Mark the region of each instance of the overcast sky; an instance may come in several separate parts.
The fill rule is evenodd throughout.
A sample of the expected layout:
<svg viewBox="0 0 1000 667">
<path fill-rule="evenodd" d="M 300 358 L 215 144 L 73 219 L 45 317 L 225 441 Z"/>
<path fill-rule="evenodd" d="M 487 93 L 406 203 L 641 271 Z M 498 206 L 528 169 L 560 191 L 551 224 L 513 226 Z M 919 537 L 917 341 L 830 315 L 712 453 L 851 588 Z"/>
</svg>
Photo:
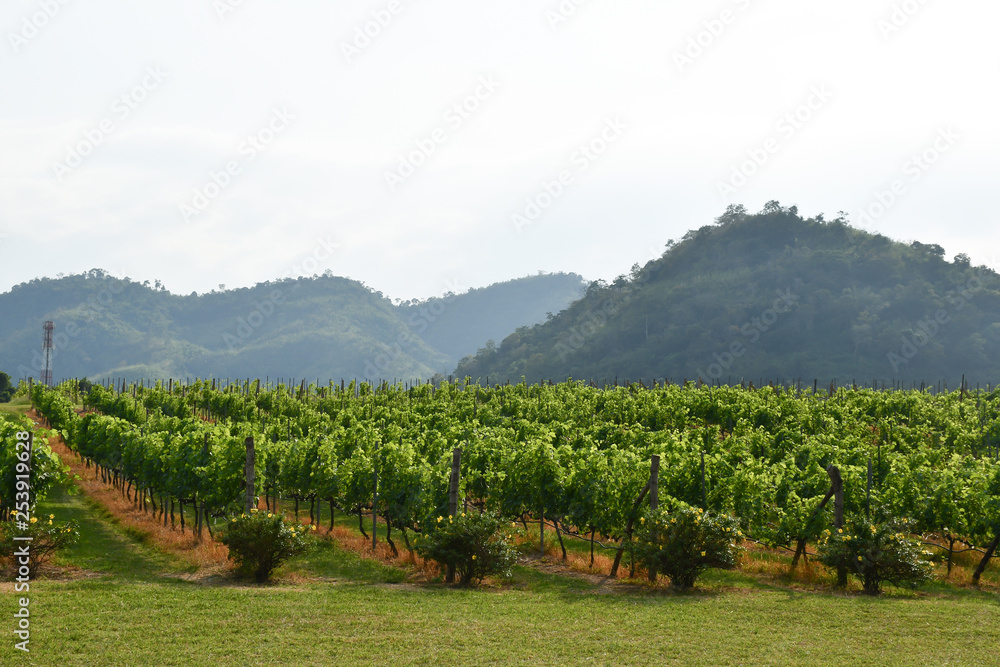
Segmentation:
<svg viewBox="0 0 1000 667">
<path fill-rule="evenodd" d="M 34 277 L 102 268 L 184 293 L 326 271 L 357 279 L 393 298 L 422 298 L 549 270 L 609 279 L 662 253 L 667 241 L 710 222 L 731 202 L 755 211 L 774 198 L 806 215 L 848 213 L 850 222 L 900 240 L 921 240 L 1000 269 L 1000 233 L 996 211 L 1000 3 L 976 0 L 845 0 L 819 3 L 794 0 L 655 1 L 651 0 L 380 0 L 369 2 L 230 0 L 6 0 L 0 14 L 0 292 Z"/>
</svg>

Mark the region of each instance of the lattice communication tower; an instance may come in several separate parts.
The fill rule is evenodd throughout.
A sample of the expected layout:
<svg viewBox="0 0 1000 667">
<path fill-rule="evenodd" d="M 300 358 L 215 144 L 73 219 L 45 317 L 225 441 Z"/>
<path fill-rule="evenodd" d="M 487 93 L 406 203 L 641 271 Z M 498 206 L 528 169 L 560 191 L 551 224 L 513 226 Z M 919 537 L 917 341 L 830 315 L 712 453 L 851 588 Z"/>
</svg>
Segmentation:
<svg viewBox="0 0 1000 667">
<path fill-rule="evenodd" d="M 41 383 L 46 386 L 52 387 L 52 359 L 54 323 L 51 321 L 46 321 L 43 326 L 43 344 L 44 366 L 41 377 Z"/>
</svg>

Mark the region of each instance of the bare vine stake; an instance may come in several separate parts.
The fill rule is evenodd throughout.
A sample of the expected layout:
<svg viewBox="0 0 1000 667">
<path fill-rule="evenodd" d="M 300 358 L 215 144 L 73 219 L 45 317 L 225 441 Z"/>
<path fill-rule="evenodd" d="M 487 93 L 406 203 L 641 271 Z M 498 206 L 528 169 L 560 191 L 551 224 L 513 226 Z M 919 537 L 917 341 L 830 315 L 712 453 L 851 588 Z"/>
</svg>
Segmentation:
<svg viewBox="0 0 1000 667">
<path fill-rule="evenodd" d="M 255 505 L 255 473 L 254 469 L 255 463 L 255 454 L 253 436 L 246 438 L 245 442 L 246 452 L 245 477 L 246 488 L 245 503 L 245 509 L 247 514 L 251 514 L 251 510 Z"/>
<path fill-rule="evenodd" d="M 870 518 L 870 502 L 872 482 L 872 460 L 870 455 L 868 460 L 867 479 L 866 502 L 866 518 Z"/>
<path fill-rule="evenodd" d="M 453 517 L 457 515 L 458 502 L 459 480 L 462 452 L 461 448 L 454 448 L 449 490 L 449 516 Z M 453 583 L 455 578 L 455 569 L 453 565 L 448 565 L 446 572 L 446 583 Z"/>
<path fill-rule="evenodd" d="M 827 469 L 828 474 L 831 479 L 834 495 L 835 527 L 839 529 L 843 527 L 844 523 L 843 504 L 843 481 L 839 470 L 835 465 L 830 465 Z M 841 565 L 838 569 L 838 587 L 845 587 L 847 583 L 847 568 Z"/>
<path fill-rule="evenodd" d="M 651 462 L 649 486 L 650 504 L 650 509 L 654 511 L 658 509 L 658 475 L 660 460 L 659 455 L 652 455 Z M 655 582 L 657 577 L 656 566 L 651 564 L 649 568 L 648 575 L 649 581 Z M 702 465 L 704 471 L 704 463 L 702 457 Z"/>
<path fill-rule="evenodd" d="M 200 542 L 202 538 L 202 527 L 205 520 L 205 503 L 203 498 L 199 498 L 200 502 L 200 505 L 196 507 L 198 514 L 198 519 L 197 523 L 198 529 L 198 541 Z M 202 451 L 202 465 L 207 465 L 208 461 L 209 453 L 208 433 L 205 433 Z"/>
<path fill-rule="evenodd" d="M 708 510 L 707 499 L 706 487 L 705 472 L 705 456 L 703 450 L 701 453 L 701 481 L 702 493 L 703 507 L 706 511 Z"/>
</svg>

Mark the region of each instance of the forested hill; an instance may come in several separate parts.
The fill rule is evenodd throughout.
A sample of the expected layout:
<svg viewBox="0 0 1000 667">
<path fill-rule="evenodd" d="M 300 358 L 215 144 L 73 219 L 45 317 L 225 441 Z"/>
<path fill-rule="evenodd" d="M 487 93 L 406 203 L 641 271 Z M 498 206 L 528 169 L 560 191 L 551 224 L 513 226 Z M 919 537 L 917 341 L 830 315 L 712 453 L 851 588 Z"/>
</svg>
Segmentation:
<svg viewBox="0 0 1000 667">
<path fill-rule="evenodd" d="M 474 351 L 492 337 L 500 337 L 520 326 L 543 321 L 547 312 L 558 312 L 581 295 L 586 283 L 575 274 L 542 274 L 443 298 L 399 304 L 357 281 L 329 276 L 261 283 L 254 287 L 183 296 L 172 294 L 159 286 L 115 278 L 97 268 L 84 274 L 32 280 L 0 295 L 0 368 L 16 379 L 30 375 L 39 378 L 42 322 L 54 320 L 54 378 L 122 376 L 133 378 L 272 377 L 317 379 L 364 378 L 430 378 L 436 373 L 447 374 L 459 358 Z M 449 322 L 476 322 L 459 333 L 451 331 Z M 511 293 L 515 294 L 522 307 L 511 308 Z"/>
<path fill-rule="evenodd" d="M 948 262 L 940 245 L 906 244 L 850 227 L 842 219 L 804 218 L 772 201 L 759 214 L 749 214 L 740 206 L 731 206 L 713 224 L 690 232 L 660 257 L 609 284 L 591 283 L 584 298 L 543 324 L 519 328 L 496 346 L 490 345 L 460 362 L 455 375 L 501 380 L 630 379 L 662 378 L 730 382 L 784 379 L 862 381 L 946 382 L 956 387 L 964 373 L 970 382 L 1000 382 L 1000 276 L 985 267 L 973 267 L 963 254 Z"/>
<path fill-rule="evenodd" d="M 464 356 L 473 352 L 490 340 L 501 340 L 519 326 L 544 322 L 549 314 L 561 311 L 574 301 L 582 297 L 587 284 L 579 274 L 557 274 L 543 274 L 494 284 L 484 288 L 473 289 L 458 295 L 448 295 L 419 302 L 403 302 L 399 309 L 407 325 L 439 352 L 447 356 L 449 372 Z"/>
</svg>

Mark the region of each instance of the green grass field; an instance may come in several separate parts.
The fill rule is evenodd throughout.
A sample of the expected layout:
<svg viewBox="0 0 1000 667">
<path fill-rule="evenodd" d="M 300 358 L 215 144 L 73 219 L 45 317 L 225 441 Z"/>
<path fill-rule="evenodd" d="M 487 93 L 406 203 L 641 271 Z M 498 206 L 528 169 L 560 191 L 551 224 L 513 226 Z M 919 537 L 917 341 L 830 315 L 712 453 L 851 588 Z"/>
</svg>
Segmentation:
<svg viewBox="0 0 1000 667">
<path fill-rule="evenodd" d="M 0 403 L 0 415 L 7 413 L 8 414 L 26 414 L 31 407 L 29 399 L 26 397 L 19 397 L 7 403 Z"/>
<path fill-rule="evenodd" d="M 122 529 L 112 518 L 81 495 L 69 495 L 63 487 L 47 501 L 41 511 L 80 522 L 82 540 L 61 556 L 62 577 L 31 584 L 31 654 L 15 651 L 12 631 L 17 598 L 12 582 L 0 585 L 0 614 L 6 621 L 0 664 L 75 665 L 515 665 L 778 664 L 999 664 L 1000 597 L 938 583 L 915 593 L 893 591 L 881 598 L 795 590 L 735 572 L 710 572 L 695 591 L 685 595 L 638 585 L 606 584 L 521 565 L 509 585 L 466 591 L 437 583 L 415 583 L 404 570 L 362 558 L 329 542 L 280 571 L 277 582 L 263 587 L 236 583 L 225 576 L 198 577 L 192 564 L 150 546 L 139 533 Z"/>
</svg>

